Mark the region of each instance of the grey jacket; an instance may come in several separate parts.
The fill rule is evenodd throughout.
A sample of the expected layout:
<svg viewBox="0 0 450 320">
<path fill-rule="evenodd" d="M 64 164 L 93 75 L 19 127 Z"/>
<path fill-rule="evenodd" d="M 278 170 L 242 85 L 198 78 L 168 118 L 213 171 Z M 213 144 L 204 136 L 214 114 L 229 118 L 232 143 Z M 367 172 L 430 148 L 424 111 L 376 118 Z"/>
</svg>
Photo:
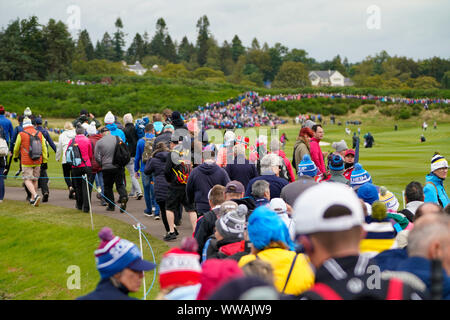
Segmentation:
<svg viewBox="0 0 450 320">
<path fill-rule="evenodd" d="M 103 170 L 110 169 L 114 169 L 119 168 L 112 164 L 113 160 L 116 143 L 116 136 L 109 134 L 99 140 L 96 144 L 94 154 L 95 159 Z"/>
<path fill-rule="evenodd" d="M 350 185 L 350 181 L 346 179 L 343 175 L 344 170 L 338 171 L 336 171 L 330 170 L 331 177 L 330 177 L 329 181 L 342 183 L 343 184 Z"/>
</svg>

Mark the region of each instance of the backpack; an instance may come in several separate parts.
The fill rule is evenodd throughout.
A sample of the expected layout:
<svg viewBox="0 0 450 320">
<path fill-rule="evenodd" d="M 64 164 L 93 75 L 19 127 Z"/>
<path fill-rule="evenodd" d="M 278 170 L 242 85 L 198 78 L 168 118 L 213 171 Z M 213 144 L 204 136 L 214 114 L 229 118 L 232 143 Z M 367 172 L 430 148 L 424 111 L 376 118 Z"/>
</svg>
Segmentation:
<svg viewBox="0 0 450 320">
<path fill-rule="evenodd" d="M 5 139 L 3 126 L 0 125 L 0 157 L 4 157 L 8 155 L 8 151 L 9 151 L 8 145 Z"/>
<path fill-rule="evenodd" d="M 145 138 L 145 137 L 143 138 L 145 142 L 144 149 L 142 155 L 142 161 L 145 163 L 149 160 L 151 159 L 153 151 L 153 145 L 156 138 Z"/>
<path fill-rule="evenodd" d="M 42 142 L 40 137 L 39 136 L 39 131 L 38 131 L 33 135 L 24 130 L 23 132 L 29 135 L 30 137 L 30 144 L 28 152 L 30 158 L 35 161 L 40 159 L 42 155 Z"/>
<path fill-rule="evenodd" d="M 120 138 L 116 136 L 116 144 L 114 152 L 113 160 L 112 164 L 117 166 L 121 168 L 123 168 L 130 162 L 131 156 L 127 146 Z"/>
<path fill-rule="evenodd" d="M 80 166 L 83 162 L 86 166 L 86 164 L 81 154 L 81 151 L 78 145 L 75 141 L 74 137 L 71 141 L 72 143 L 68 146 L 65 154 L 66 158 L 66 163 L 67 163 L 75 167 L 76 167 Z"/>
</svg>

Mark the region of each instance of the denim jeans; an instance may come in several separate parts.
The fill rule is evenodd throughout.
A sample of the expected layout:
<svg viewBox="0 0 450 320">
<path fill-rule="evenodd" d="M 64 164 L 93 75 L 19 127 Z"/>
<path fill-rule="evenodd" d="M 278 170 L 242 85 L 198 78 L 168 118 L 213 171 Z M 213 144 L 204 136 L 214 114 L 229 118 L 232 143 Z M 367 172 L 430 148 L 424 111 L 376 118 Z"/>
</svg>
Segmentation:
<svg viewBox="0 0 450 320">
<path fill-rule="evenodd" d="M 155 194 L 154 193 L 153 176 L 149 176 L 142 172 L 141 172 L 143 188 L 144 188 L 144 197 L 146 205 L 146 210 L 143 212 L 150 213 L 152 212 L 152 206 L 156 207 L 155 208 L 155 213 L 154 211 L 155 216 L 159 216 L 160 212 L 160 208 L 156 202 Z"/>
</svg>

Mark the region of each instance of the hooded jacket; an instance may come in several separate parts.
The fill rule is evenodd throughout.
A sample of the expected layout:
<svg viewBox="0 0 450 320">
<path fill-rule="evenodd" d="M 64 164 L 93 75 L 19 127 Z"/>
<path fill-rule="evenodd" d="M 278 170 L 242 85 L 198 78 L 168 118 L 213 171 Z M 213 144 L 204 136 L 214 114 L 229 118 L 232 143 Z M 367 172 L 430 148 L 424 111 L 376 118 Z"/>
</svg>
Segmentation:
<svg viewBox="0 0 450 320">
<path fill-rule="evenodd" d="M 152 158 L 147 162 L 145 167 L 144 174 L 149 175 L 153 175 L 154 179 L 154 188 L 156 201 L 166 201 L 167 195 L 169 185 L 166 179 L 164 174 L 164 170 L 166 165 L 167 158 L 170 152 L 166 151 L 162 151 L 160 152 L 154 153 Z"/>
<path fill-rule="evenodd" d="M 440 178 L 433 173 L 429 173 L 426 177 L 426 183 L 423 189 L 424 193 L 424 198 L 425 198 L 424 202 L 432 202 L 441 205 L 445 208 L 449 203 L 450 201 L 444 187 L 443 183 L 443 179 Z"/>
<path fill-rule="evenodd" d="M 117 136 L 125 143 L 127 143 L 126 137 L 124 133 L 121 129 L 119 129 L 115 123 L 111 123 L 113 124 L 107 124 L 106 126 L 110 131 L 111 135 L 116 136 Z"/>
<path fill-rule="evenodd" d="M 230 181 L 230 179 L 226 171 L 214 163 L 206 162 L 193 169 L 189 176 L 186 187 L 186 193 L 189 202 L 194 203 L 197 211 L 202 213 L 210 210 L 210 206 L 208 200 L 208 193 L 213 186 L 217 184 L 224 186 Z"/>
<path fill-rule="evenodd" d="M 229 176 L 230 180 L 235 180 L 239 181 L 243 184 L 244 188 L 246 188 L 250 180 L 258 176 L 258 173 L 255 165 L 250 163 L 248 159 L 245 159 L 245 163 L 238 163 L 239 159 L 236 156 L 233 162 L 226 165 L 224 169 L 225 169 Z"/>
</svg>

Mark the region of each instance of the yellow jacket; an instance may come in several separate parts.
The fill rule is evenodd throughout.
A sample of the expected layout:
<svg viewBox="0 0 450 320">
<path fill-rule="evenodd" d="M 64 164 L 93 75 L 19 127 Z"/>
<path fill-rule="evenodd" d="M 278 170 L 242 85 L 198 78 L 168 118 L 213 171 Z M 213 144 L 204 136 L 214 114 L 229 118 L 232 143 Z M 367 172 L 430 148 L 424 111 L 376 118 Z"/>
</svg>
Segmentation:
<svg viewBox="0 0 450 320">
<path fill-rule="evenodd" d="M 282 292 L 286 282 L 288 274 L 296 254 L 295 252 L 279 248 L 268 248 L 257 253 L 258 258 L 271 264 L 274 272 L 274 284 L 278 291 Z M 288 282 L 284 291 L 285 294 L 299 295 L 301 293 L 307 290 L 313 286 L 315 278 L 314 273 L 309 264 L 309 258 L 303 254 L 298 254 Z M 242 257 L 239 261 L 239 267 L 243 266 L 247 263 L 256 259 L 255 255 L 251 254 Z"/>
</svg>

